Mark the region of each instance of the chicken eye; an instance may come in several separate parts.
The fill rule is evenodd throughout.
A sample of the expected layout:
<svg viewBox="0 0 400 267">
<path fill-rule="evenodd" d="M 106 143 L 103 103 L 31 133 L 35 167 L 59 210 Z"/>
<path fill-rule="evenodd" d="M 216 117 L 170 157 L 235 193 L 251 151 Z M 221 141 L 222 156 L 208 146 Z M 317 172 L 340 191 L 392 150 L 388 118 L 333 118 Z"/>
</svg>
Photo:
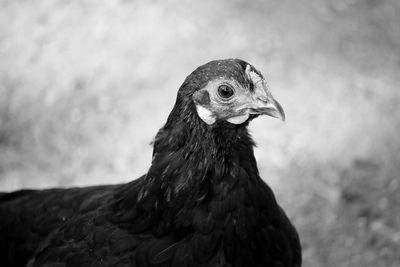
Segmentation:
<svg viewBox="0 0 400 267">
<path fill-rule="evenodd" d="M 230 87 L 226 85 L 220 85 L 218 88 L 218 94 L 221 98 L 226 99 L 228 99 L 233 96 L 234 92 L 234 90 Z"/>
</svg>

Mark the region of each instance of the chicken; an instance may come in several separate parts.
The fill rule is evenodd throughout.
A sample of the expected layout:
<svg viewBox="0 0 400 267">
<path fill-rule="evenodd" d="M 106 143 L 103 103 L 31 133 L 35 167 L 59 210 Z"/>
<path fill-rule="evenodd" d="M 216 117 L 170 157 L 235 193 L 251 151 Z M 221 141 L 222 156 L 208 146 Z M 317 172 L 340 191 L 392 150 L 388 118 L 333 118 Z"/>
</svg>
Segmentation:
<svg viewBox="0 0 400 267">
<path fill-rule="evenodd" d="M 0 266 L 69 266 L 73 267 L 84 266 L 204 266 L 245 266 L 296 267 L 301 266 L 301 247 L 297 232 L 277 202 L 269 186 L 260 178 L 253 150 L 254 143 L 247 130 L 248 122 L 260 115 L 267 115 L 285 120 L 283 108 L 272 96 L 261 73 L 251 65 L 239 59 L 214 60 L 199 67 L 187 77 L 179 89 L 175 105 L 166 122 L 155 136 L 152 163 L 146 175 L 126 184 L 98 186 L 82 188 L 36 190 L 24 190 L 0 195 Z"/>
</svg>

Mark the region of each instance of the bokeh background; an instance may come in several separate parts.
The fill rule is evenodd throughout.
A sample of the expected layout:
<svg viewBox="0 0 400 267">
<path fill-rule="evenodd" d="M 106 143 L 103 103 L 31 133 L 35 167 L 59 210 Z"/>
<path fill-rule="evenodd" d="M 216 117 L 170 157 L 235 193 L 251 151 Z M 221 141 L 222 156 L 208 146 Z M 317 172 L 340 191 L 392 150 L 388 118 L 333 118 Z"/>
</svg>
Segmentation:
<svg viewBox="0 0 400 267">
<path fill-rule="evenodd" d="M 304 266 L 315 267 L 336 266 L 399 267 L 400 260 L 400 0 L 340 0 L 199 1 L 169 0 L 165 1 L 91 0 L 68 1 L 64 0 L 0 0 L 0 191 L 8 191 L 24 188 L 44 188 L 127 182 L 145 173 L 151 163 L 151 140 L 165 121 L 174 103 L 177 89 L 187 75 L 199 65 L 214 59 L 235 57 L 245 59 L 264 73 L 275 96 L 282 103 L 287 115 L 286 123 L 266 117 L 255 120 L 250 127 L 257 144 L 256 154 L 261 175 L 276 193 L 278 199 L 298 228 L 304 248 Z"/>
</svg>

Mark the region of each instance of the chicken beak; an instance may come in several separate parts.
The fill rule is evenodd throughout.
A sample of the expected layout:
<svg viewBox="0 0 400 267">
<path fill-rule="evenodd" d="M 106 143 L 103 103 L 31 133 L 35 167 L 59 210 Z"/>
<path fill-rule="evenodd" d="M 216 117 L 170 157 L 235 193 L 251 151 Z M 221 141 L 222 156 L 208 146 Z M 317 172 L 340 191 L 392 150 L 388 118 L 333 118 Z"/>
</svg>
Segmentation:
<svg viewBox="0 0 400 267">
<path fill-rule="evenodd" d="M 254 102 L 254 106 L 252 106 L 251 111 L 251 113 L 259 115 L 266 115 L 285 121 L 285 113 L 282 107 L 279 102 L 274 99 L 271 93 L 267 91 L 266 93 L 265 91 L 261 94 L 256 94 Z"/>
</svg>

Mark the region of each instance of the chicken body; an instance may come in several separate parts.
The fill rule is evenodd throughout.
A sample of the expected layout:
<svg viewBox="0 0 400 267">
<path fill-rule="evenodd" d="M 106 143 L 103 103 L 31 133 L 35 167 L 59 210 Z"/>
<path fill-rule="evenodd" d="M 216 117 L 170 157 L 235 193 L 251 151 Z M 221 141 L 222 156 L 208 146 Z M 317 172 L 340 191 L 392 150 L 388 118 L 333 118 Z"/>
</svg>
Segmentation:
<svg viewBox="0 0 400 267">
<path fill-rule="evenodd" d="M 301 266 L 301 248 L 297 232 L 277 203 L 271 190 L 259 176 L 253 149 L 254 144 L 246 128 L 250 120 L 262 114 L 284 118 L 283 110 L 266 89 L 262 75 L 250 65 L 242 60 L 230 59 L 210 62 L 200 67 L 188 76 L 178 92 L 177 101 L 165 124 L 155 137 L 152 164 L 147 174 L 127 184 L 67 189 L 53 189 L 41 191 L 27 190 L 0 195 L 0 266 L 157 266 L 247 266 L 294 267 Z"/>
</svg>

